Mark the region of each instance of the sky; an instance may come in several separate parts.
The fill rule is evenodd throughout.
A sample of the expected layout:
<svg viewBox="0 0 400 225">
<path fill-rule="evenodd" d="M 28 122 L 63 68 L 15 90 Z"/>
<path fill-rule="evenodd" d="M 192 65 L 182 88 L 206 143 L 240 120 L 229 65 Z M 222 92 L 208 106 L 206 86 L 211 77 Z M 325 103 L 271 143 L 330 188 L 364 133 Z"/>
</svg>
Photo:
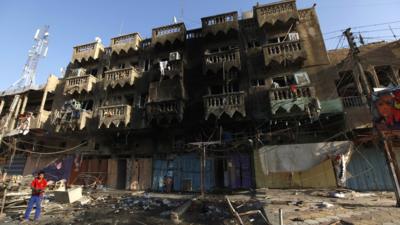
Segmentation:
<svg viewBox="0 0 400 225">
<path fill-rule="evenodd" d="M 60 68 L 66 67 L 72 56 L 73 46 L 93 42 L 95 37 L 100 37 L 105 45 L 109 45 L 111 38 L 123 34 L 138 32 L 144 37 L 150 37 L 152 28 L 172 23 L 174 15 L 183 21 L 188 29 L 201 27 L 200 18 L 230 11 L 238 11 L 239 13 L 250 10 L 258 2 L 262 4 L 277 1 L 275 0 L 148 0 L 143 1 L 131 0 L 66 0 L 62 1 L 52 0 L 0 0 L 0 90 L 6 89 L 21 76 L 22 69 L 28 57 L 28 51 L 34 43 L 33 37 L 37 29 L 45 25 L 50 25 L 50 42 L 47 57 L 39 61 L 36 83 L 44 83 L 50 74 L 60 75 Z M 328 49 L 332 49 L 345 46 L 345 42 L 340 42 L 340 31 L 348 27 L 354 27 L 354 33 L 361 32 L 367 42 L 377 41 L 381 39 L 394 40 L 393 34 L 389 29 L 389 24 L 396 35 L 400 38 L 400 16 L 398 12 L 400 8 L 400 0 L 297 0 L 298 8 L 309 8 L 315 3 L 322 30 Z"/>
</svg>

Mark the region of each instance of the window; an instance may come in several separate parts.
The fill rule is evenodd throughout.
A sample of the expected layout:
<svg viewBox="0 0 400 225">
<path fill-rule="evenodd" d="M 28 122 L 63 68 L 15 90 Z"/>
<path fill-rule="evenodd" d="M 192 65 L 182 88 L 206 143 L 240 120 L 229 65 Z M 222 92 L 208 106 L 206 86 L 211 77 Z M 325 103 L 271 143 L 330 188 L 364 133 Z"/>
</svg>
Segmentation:
<svg viewBox="0 0 400 225">
<path fill-rule="evenodd" d="M 298 85 L 306 85 L 310 83 L 309 76 L 308 78 L 308 73 L 306 72 L 298 72 L 294 74 L 297 86 Z"/>
<path fill-rule="evenodd" d="M 287 87 L 294 84 L 297 84 L 294 75 L 286 75 L 282 76 L 276 77 L 272 79 L 273 84 L 272 85 L 273 88 L 283 87 Z"/>
<path fill-rule="evenodd" d="M 255 79 L 251 80 L 251 86 L 256 87 L 261 86 L 265 86 L 265 80 L 261 79 Z"/>
<path fill-rule="evenodd" d="M 386 87 L 390 85 L 396 85 L 397 83 L 395 79 L 394 78 L 393 70 L 392 70 L 391 66 L 376 66 L 375 69 L 380 85 Z"/>
<path fill-rule="evenodd" d="M 125 67 L 125 63 L 120 63 L 118 66 L 119 69 L 124 69 Z"/>
<path fill-rule="evenodd" d="M 344 97 L 357 96 L 359 95 L 355 81 L 354 83 L 353 71 L 349 70 L 350 71 L 343 71 L 339 72 L 339 78 L 340 79 L 336 80 L 336 85 L 337 91 L 340 97 Z"/>
<path fill-rule="evenodd" d="M 98 72 L 98 70 L 96 69 L 92 69 L 90 73 L 91 75 L 96 76 Z"/>
<path fill-rule="evenodd" d="M 248 48 L 251 48 L 249 49 L 253 48 L 260 47 L 260 43 L 256 40 L 252 40 L 248 42 Z"/>
</svg>

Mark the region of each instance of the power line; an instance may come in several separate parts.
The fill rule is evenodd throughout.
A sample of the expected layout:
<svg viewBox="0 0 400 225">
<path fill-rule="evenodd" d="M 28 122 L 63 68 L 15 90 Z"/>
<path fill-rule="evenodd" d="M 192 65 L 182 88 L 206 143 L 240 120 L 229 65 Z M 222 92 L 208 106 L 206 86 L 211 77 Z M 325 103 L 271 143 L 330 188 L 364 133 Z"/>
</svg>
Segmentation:
<svg viewBox="0 0 400 225">
<path fill-rule="evenodd" d="M 352 29 L 357 29 L 361 28 L 370 27 L 386 25 L 398 23 L 400 23 L 400 20 L 396 20 L 398 21 L 393 21 L 381 23 L 365 25 L 357 26 L 352 27 Z M 336 33 L 341 32 L 342 32 L 346 29 L 338 29 L 340 30 L 336 30 L 328 32 L 323 33 L 324 35 Z"/>
</svg>

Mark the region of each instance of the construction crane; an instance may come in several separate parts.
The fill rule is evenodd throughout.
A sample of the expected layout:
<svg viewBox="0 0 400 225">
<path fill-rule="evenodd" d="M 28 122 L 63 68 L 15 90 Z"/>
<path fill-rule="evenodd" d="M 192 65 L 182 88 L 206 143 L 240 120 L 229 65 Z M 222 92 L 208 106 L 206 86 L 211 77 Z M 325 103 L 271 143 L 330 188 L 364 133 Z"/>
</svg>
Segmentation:
<svg viewBox="0 0 400 225">
<path fill-rule="evenodd" d="M 27 90 L 35 88 L 35 78 L 37 70 L 38 63 L 41 58 L 46 57 L 48 49 L 49 35 L 48 31 L 50 27 L 46 25 L 42 29 L 38 29 L 34 35 L 34 39 L 35 43 L 29 51 L 27 62 L 25 63 L 21 77 L 5 91 L 0 94 L 3 95 L 10 95 L 14 94 L 14 97 L 7 114 L 5 116 L 1 125 L 0 130 L 0 146 L 2 140 L 4 136 L 8 135 L 9 136 L 8 132 L 15 127 L 10 127 L 10 121 L 15 113 L 19 101 L 21 101 L 21 93 Z"/>
</svg>

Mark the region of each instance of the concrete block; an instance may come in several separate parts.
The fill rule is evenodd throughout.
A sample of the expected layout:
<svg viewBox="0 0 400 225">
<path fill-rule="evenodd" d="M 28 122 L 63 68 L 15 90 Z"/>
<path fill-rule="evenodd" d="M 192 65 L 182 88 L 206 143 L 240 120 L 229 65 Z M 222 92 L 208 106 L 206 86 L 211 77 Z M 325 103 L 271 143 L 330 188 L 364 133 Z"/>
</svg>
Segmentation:
<svg viewBox="0 0 400 225">
<path fill-rule="evenodd" d="M 56 191 L 54 192 L 55 198 L 56 201 L 60 203 L 72 203 L 82 198 L 82 188 L 80 187 L 73 187 L 75 188 L 68 189 L 65 191 Z"/>
</svg>

